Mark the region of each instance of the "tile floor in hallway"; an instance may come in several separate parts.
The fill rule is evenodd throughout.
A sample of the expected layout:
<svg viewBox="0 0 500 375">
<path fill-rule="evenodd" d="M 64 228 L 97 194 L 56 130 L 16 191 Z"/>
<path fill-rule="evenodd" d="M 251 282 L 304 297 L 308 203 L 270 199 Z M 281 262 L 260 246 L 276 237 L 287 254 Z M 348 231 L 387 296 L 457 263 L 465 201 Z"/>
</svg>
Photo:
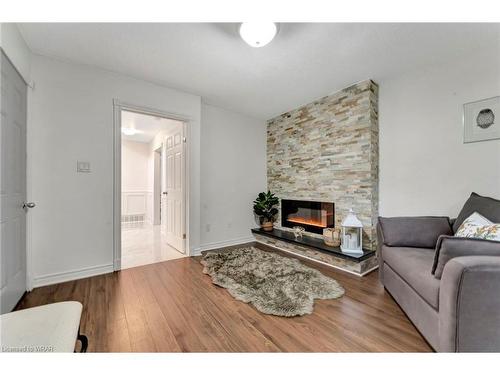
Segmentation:
<svg viewBox="0 0 500 375">
<path fill-rule="evenodd" d="M 162 233 L 160 225 L 153 225 L 146 223 L 122 223 L 122 269 L 128 268 L 185 257 L 186 256 L 174 248 L 168 245 L 164 233 Z"/>
</svg>

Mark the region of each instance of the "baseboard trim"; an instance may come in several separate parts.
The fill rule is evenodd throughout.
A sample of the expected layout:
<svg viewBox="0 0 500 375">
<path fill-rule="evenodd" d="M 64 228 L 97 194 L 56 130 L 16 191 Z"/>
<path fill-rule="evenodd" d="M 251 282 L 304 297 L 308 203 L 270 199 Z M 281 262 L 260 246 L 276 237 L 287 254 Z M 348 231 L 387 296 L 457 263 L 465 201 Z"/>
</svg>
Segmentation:
<svg viewBox="0 0 500 375">
<path fill-rule="evenodd" d="M 56 284 L 69 281 L 90 277 L 113 272 L 113 264 L 111 263 L 109 264 L 101 265 L 84 268 L 78 270 L 74 270 L 63 272 L 50 274 L 37 277 L 34 278 L 34 287 L 38 287 Z"/>
<path fill-rule="evenodd" d="M 252 236 L 247 236 L 249 237 L 243 237 L 229 240 L 209 243 L 202 245 L 194 250 L 193 254 L 196 256 L 201 255 L 202 250 L 203 251 L 212 250 L 225 247 L 237 245 L 250 243 L 254 243 L 256 239 Z"/>
<path fill-rule="evenodd" d="M 379 267 L 378 265 L 360 274 L 331 264 L 309 257 L 290 251 L 261 241 L 254 239 L 254 241 L 258 244 L 260 244 L 270 248 L 285 252 L 294 256 L 309 260 L 310 261 L 322 264 L 339 270 L 354 275 L 361 277 L 366 275 L 371 272 L 375 270 Z"/>
<path fill-rule="evenodd" d="M 374 266 L 373 268 L 369 269 L 360 275 L 360 276 L 364 276 L 378 269 L 379 267 L 379 265 Z"/>
</svg>

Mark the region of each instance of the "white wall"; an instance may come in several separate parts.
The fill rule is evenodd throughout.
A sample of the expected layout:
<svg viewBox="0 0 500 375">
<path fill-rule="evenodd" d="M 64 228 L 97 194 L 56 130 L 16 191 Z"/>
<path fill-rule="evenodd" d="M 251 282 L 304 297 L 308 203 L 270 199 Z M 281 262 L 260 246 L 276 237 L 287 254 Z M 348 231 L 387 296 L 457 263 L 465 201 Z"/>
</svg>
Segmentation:
<svg viewBox="0 0 500 375">
<path fill-rule="evenodd" d="M 150 164 L 152 157 L 151 145 L 148 143 L 122 140 L 122 177 L 122 191 L 149 191 L 152 189 L 153 171 L 150 167 Z"/>
<path fill-rule="evenodd" d="M 35 55 L 32 65 L 32 77 L 36 85 L 30 96 L 28 129 L 31 158 L 32 193 L 29 199 L 37 203 L 37 208 L 33 210 L 32 253 L 35 284 L 43 284 L 106 271 L 111 268 L 113 254 L 112 249 L 113 145 L 113 99 L 189 117 L 189 156 L 191 184 L 189 222 L 190 248 L 199 248 L 200 212 L 200 125 L 201 103 L 200 97 L 172 90 L 167 88 L 87 66 L 65 63 Z M 76 160 L 91 162 L 92 173 L 76 173 Z"/>
<path fill-rule="evenodd" d="M 470 58 L 454 61 L 446 65 L 421 69 L 398 76 L 378 80 L 380 87 L 379 105 L 380 121 L 380 214 L 384 216 L 409 215 L 446 215 L 455 217 L 472 191 L 500 199 L 500 140 L 463 144 L 462 107 L 464 103 L 500 95 L 500 53 L 493 47 L 489 56 L 479 51 L 470 54 Z"/>
<path fill-rule="evenodd" d="M 250 229 L 257 226 L 252 213 L 252 202 L 258 193 L 266 189 L 266 121 L 258 120 L 216 107 L 202 104 L 202 125 L 201 197 L 202 204 L 201 215 L 201 249 L 227 245 L 251 239 Z"/>
<path fill-rule="evenodd" d="M 32 57 L 31 52 L 20 33 L 17 27 L 14 23 L 0 23 L 0 45 L 18 71 L 27 83 L 29 83 L 31 78 L 31 61 Z"/>
<path fill-rule="evenodd" d="M 121 161 L 122 165 L 121 172 L 121 188 L 122 192 L 121 209 L 122 218 L 125 215 L 133 215 L 144 214 L 144 221 L 152 223 L 153 211 L 153 190 L 154 170 L 152 165 L 153 156 L 153 152 L 149 143 L 126 140 L 122 139 L 121 148 Z"/>
</svg>

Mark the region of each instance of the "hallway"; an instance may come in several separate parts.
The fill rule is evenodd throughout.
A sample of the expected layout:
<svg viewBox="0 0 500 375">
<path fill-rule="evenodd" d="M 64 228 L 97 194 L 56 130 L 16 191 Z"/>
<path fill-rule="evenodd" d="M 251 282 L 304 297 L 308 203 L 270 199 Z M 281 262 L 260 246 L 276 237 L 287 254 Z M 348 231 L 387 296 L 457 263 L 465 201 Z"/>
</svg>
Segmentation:
<svg viewBox="0 0 500 375">
<path fill-rule="evenodd" d="M 142 223 L 122 223 L 122 261 L 121 268 L 124 269 L 169 260 L 185 257 L 185 255 L 168 245 L 164 233 L 162 233 L 160 225 L 154 225 Z"/>
</svg>

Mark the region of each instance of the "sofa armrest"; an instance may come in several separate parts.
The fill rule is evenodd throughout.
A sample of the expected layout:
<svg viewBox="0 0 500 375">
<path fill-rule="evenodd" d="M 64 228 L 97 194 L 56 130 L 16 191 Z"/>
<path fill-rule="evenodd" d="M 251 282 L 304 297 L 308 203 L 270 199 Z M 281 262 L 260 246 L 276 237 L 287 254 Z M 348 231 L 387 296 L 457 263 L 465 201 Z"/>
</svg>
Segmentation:
<svg viewBox="0 0 500 375">
<path fill-rule="evenodd" d="M 384 260 L 383 255 L 383 249 L 384 239 L 382 229 L 379 221 L 377 224 L 377 228 L 376 232 L 377 236 L 377 258 L 379 266 L 378 270 L 378 274 L 380 282 L 384 285 L 383 264 Z"/>
<path fill-rule="evenodd" d="M 444 352 L 500 352 L 500 257 L 480 256 L 465 256 L 452 259 L 445 266 L 440 285 L 439 308 L 439 351 Z"/>
<path fill-rule="evenodd" d="M 407 247 L 434 248 L 440 235 L 449 235 L 453 234 L 449 219 L 448 217 L 437 217 L 424 216 L 420 217 L 393 217 L 389 218 L 379 217 L 378 221 L 380 230 L 382 231 L 382 237 L 385 245 L 390 246 Z"/>
<path fill-rule="evenodd" d="M 445 265 L 450 259 L 463 256 L 500 256 L 500 242 L 488 240 L 473 238 L 457 237 L 445 235 L 439 237 L 436 246 L 432 271 L 432 273 L 437 279 L 441 278 Z"/>
</svg>

